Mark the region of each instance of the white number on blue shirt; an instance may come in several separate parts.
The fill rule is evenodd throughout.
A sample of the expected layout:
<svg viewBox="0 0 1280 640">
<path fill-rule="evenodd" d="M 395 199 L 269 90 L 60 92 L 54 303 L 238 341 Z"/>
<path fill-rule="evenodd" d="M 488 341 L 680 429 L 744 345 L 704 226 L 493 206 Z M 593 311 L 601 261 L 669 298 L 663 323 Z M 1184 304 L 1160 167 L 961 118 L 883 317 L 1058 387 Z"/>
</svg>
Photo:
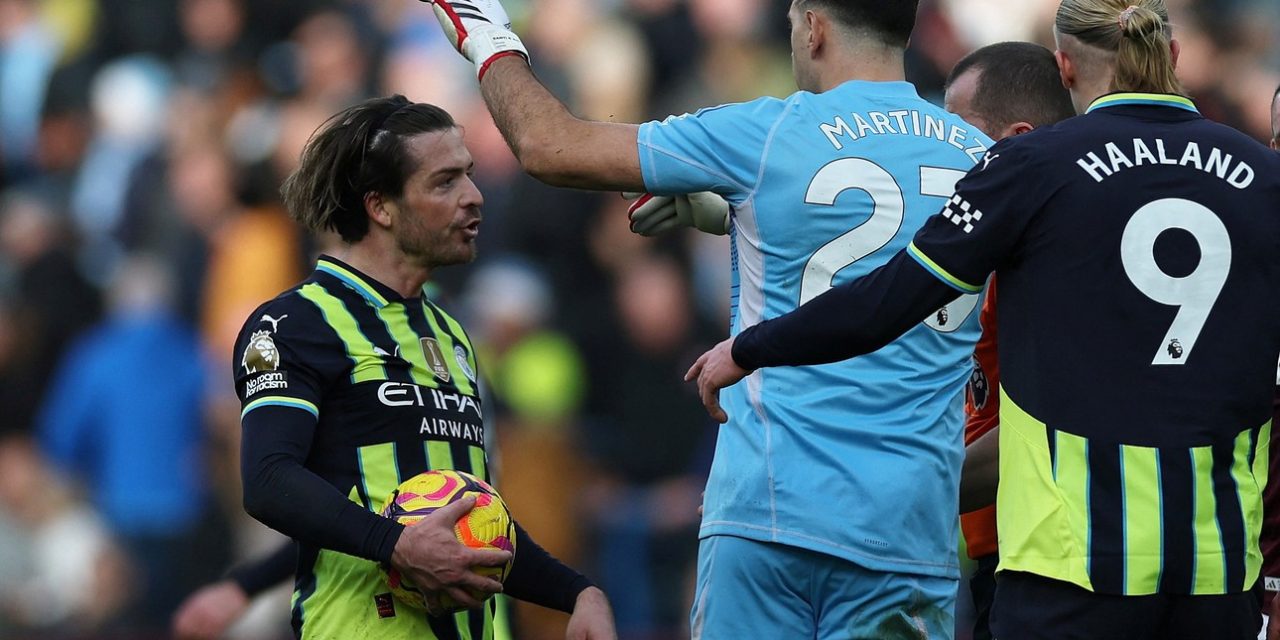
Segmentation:
<svg viewBox="0 0 1280 640">
<path fill-rule="evenodd" d="M 1169 198 L 1154 201 L 1140 208 L 1127 223 L 1121 239 L 1121 257 L 1126 274 L 1140 292 L 1158 303 L 1178 307 L 1178 312 L 1159 346 L 1152 361 L 1152 365 L 1181 365 L 1187 362 L 1198 337 L 1228 277 L 1232 255 L 1230 237 L 1224 224 L 1214 212 L 1201 204 L 1180 198 Z M 1201 258 L 1195 270 L 1183 277 L 1170 276 L 1157 265 L 1154 253 L 1155 242 L 1162 233 L 1173 228 L 1185 230 L 1193 236 L 1199 247 Z"/>
<path fill-rule="evenodd" d="M 873 199 L 872 215 L 862 224 L 839 236 L 820 248 L 811 257 L 804 268 L 799 304 L 803 304 L 831 288 L 835 274 L 888 244 L 899 231 L 903 222 L 905 207 L 902 191 L 893 176 L 877 164 L 861 158 L 845 158 L 828 163 L 819 170 L 808 187 L 805 203 L 832 206 L 840 194 L 853 188 L 864 191 Z M 920 167 L 920 195 L 947 198 L 954 192 L 956 182 L 966 174 L 961 170 L 933 167 Z M 945 332 L 955 331 L 977 306 L 978 294 L 962 296 L 944 308 L 946 313 L 934 314 L 924 323 L 934 329 Z"/>
</svg>

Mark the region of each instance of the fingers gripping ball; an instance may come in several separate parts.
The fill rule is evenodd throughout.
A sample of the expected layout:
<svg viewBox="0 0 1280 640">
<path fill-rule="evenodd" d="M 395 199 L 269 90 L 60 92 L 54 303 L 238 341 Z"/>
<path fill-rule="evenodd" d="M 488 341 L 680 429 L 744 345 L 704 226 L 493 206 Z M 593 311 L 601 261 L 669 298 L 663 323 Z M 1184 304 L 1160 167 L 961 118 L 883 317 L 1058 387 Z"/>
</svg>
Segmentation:
<svg viewBox="0 0 1280 640">
<path fill-rule="evenodd" d="M 488 548 L 510 551 L 514 560 L 515 546 L 515 527 L 507 507 L 502 499 L 490 485 L 476 477 L 464 472 L 452 470 L 439 470 L 422 473 L 403 482 L 386 500 L 382 515 L 408 526 L 412 526 L 434 511 L 468 495 L 474 495 L 476 499 L 475 507 L 457 521 L 453 531 L 460 542 L 472 548 Z M 455 611 L 463 608 L 448 595 L 434 595 L 429 608 L 426 594 L 404 579 L 394 567 L 384 566 L 388 584 L 395 597 L 405 604 L 418 609 L 440 611 Z M 512 560 L 498 567 L 477 566 L 472 570 L 504 582 L 511 569 Z M 490 594 L 474 593 L 479 600 Z"/>
</svg>

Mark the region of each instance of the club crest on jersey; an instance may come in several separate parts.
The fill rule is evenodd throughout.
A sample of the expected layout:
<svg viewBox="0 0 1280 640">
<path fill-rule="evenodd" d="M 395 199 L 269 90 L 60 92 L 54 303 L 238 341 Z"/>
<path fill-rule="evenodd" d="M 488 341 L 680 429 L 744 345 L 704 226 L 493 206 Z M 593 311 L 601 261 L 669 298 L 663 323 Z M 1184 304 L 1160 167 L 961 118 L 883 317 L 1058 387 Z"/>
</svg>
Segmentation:
<svg viewBox="0 0 1280 640">
<path fill-rule="evenodd" d="M 464 375 L 472 382 L 476 382 L 476 376 L 475 372 L 469 364 L 467 351 L 462 345 L 455 345 L 454 351 L 455 359 Z"/>
<path fill-rule="evenodd" d="M 272 371 L 277 370 L 281 362 L 280 354 L 269 331 L 263 330 L 253 332 L 242 356 L 242 365 L 247 375 L 263 371 Z"/>
<path fill-rule="evenodd" d="M 951 221 L 963 230 L 967 234 L 971 232 L 974 227 L 973 223 L 979 221 L 983 215 L 981 211 L 976 209 L 972 205 L 957 194 L 950 199 L 942 212 L 943 216 Z"/>
<path fill-rule="evenodd" d="M 420 338 L 420 344 L 425 358 L 429 367 L 436 378 L 443 382 L 448 382 L 452 379 L 447 363 L 436 339 L 435 338 Z"/>
</svg>

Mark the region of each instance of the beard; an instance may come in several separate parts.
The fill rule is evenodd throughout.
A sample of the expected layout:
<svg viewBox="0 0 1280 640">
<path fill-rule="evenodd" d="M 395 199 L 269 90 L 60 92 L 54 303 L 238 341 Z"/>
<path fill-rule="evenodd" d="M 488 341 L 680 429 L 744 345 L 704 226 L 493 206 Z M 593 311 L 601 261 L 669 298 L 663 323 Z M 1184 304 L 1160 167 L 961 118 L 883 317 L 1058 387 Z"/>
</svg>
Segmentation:
<svg viewBox="0 0 1280 640">
<path fill-rule="evenodd" d="M 423 266 L 429 268 L 470 263 L 477 257 L 476 239 L 465 237 L 463 227 L 451 224 L 441 229 L 428 229 L 422 225 L 411 225 L 397 234 L 397 243 L 401 251 Z"/>
</svg>

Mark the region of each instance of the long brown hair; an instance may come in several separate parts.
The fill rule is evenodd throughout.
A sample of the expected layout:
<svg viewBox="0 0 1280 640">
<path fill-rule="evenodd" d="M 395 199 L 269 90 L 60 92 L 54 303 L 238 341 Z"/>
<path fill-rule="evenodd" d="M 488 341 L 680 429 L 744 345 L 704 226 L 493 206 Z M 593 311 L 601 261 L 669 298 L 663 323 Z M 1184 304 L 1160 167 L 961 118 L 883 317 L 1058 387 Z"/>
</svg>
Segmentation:
<svg viewBox="0 0 1280 640">
<path fill-rule="evenodd" d="M 285 180 L 281 188 L 283 200 L 291 215 L 302 224 L 315 231 L 333 230 L 349 243 L 362 239 L 368 231 L 369 221 L 364 209 L 364 198 L 367 193 L 376 192 L 392 199 L 402 197 L 405 183 L 416 167 L 406 148 L 405 139 L 418 134 L 452 128 L 457 125 L 448 113 L 434 105 L 412 102 L 400 95 L 367 100 L 344 110 L 331 117 L 313 134 L 303 150 L 299 168 Z"/>
</svg>

